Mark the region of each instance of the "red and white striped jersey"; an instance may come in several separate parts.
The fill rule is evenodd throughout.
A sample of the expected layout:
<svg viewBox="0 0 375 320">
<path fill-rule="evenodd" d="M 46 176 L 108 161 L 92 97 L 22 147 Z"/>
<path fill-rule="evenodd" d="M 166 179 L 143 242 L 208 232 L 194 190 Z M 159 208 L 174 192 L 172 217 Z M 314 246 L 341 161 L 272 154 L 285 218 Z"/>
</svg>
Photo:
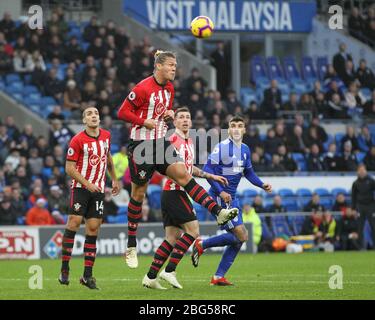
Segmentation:
<svg viewBox="0 0 375 320">
<path fill-rule="evenodd" d="M 67 153 L 66 161 L 75 161 L 77 170 L 85 179 L 99 187 L 104 194 L 107 164 L 107 158 L 110 147 L 111 135 L 109 131 L 103 129 L 99 129 L 99 137 L 94 137 L 90 136 L 84 131 L 77 134 L 71 139 Z M 71 188 L 84 188 L 86 187 L 73 179 L 72 181 Z"/>
<path fill-rule="evenodd" d="M 138 124 L 134 124 L 132 125 L 130 138 L 134 140 L 152 140 L 166 137 L 165 136 L 168 128 L 163 119 L 163 114 L 168 110 L 172 109 L 174 97 L 174 89 L 173 84 L 169 81 L 165 86 L 158 84 L 153 75 L 140 82 L 134 87 L 125 100 L 121 108 L 124 107 L 131 108 L 131 111 L 138 117 L 145 120 L 148 119 L 153 119 L 157 120 L 157 128 L 150 130 L 145 127 Z"/>
<path fill-rule="evenodd" d="M 184 161 L 188 172 L 191 174 L 193 173 L 194 161 L 194 146 L 193 142 L 191 138 L 186 139 L 175 132 L 170 138 L 171 143 L 173 144 L 177 152 Z M 184 190 L 183 188 L 171 179 L 168 179 L 163 189 L 167 191 L 176 190 Z"/>
</svg>

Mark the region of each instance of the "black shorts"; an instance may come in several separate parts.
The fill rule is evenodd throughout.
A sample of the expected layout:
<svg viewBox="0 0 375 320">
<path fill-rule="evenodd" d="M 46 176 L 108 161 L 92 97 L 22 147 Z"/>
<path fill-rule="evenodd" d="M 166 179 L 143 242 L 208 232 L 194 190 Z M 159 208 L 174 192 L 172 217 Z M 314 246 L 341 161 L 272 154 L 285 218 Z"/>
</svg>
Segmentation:
<svg viewBox="0 0 375 320">
<path fill-rule="evenodd" d="M 166 171 L 169 166 L 170 165 L 177 162 L 184 162 L 177 153 L 174 147 L 168 139 L 160 138 L 162 139 L 147 140 L 137 141 L 131 140 L 128 147 L 128 153 L 131 178 L 132 182 L 138 185 L 143 185 L 149 181 L 155 171 L 157 171 L 166 176 Z"/>
<path fill-rule="evenodd" d="M 69 210 L 68 214 L 73 215 L 77 215 L 82 216 L 86 219 L 95 218 L 99 219 L 103 219 L 103 209 L 104 193 L 93 193 L 83 188 L 75 188 L 71 190 L 71 194 Z"/>
<path fill-rule="evenodd" d="M 163 222 L 164 227 L 171 226 L 179 227 L 181 225 L 193 221 L 197 220 L 195 211 L 185 191 L 175 190 L 171 191 L 162 191 L 161 206 Z"/>
</svg>

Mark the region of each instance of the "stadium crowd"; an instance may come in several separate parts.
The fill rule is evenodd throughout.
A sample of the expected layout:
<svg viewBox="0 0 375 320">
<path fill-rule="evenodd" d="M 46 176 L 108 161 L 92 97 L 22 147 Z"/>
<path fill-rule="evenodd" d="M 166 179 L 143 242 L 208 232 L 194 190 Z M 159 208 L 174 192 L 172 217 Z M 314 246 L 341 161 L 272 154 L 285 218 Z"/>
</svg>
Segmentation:
<svg viewBox="0 0 375 320">
<path fill-rule="evenodd" d="M 58 8 L 52 14 L 44 29 L 31 31 L 23 21 L 18 27 L 7 12 L 0 22 L 0 76 L 15 72 L 26 82 L 36 86 L 44 96 L 52 96 L 57 103 L 47 118 L 51 127 L 49 137 L 35 136 L 31 125 L 26 125 L 20 132 L 11 116 L 0 120 L 0 225 L 23 224 L 34 225 L 63 224 L 66 218 L 69 181 L 64 173 L 65 151 L 73 134 L 65 123 L 70 120 L 80 120 L 82 112 L 87 106 L 96 106 L 100 112 L 103 127 L 113 130 L 112 126 L 118 108 L 135 83 L 152 73 L 154 48 L 146 36 L 139 44 L 121 27 L 109 20 L 102 25 L 94 15 L 80 33 L 73 33 L 64 16 L 64 11 Z M 283 102 L 277 80 L 271 80 L 269 88 L 265 88 L 262 103 L 251 101 L 249 105 L 243 105 L 234 91 L 226 87 L 219 90 L 207 90 L 207 84 L 196 67 L 187 75 L 179 66 L 174 82 L 176 107 L 186 105 L 190 108 L 195 129 L 200 133 L 214 130 L 218 136 L 233 114 L 240 113 L 244 115 L 248 124 L 244 142 L 252 148 L 252 161 L 255 171 L 272 173 L 304 171 L 355 171 L 359 161 L 356 154 L 365 153 L 363 160 L 369 170 L 375 170 L 375 139 L 366 125 L 362 125 L 359 132 L 350 123 L 340 141 L 331 139 L 320 123 L 322 119 L 358 119 L 375 118 L 375 76 L 364 60 L 360 60 L 356 70 L 352 57 L 346 53 L 346 47 L 343 43 L 328 69 L 323 81 L 316 81 L 311 92 L 304 92 L 300 98 L 295 92 L 291 92 L 288 101 Z M 119 138 L 120 150 L 113 155 L 117 176 L 123 185 L 122 193 L 114 198 L 106 190 L 105 215 L 114 214 L 129 201 L 130 179 L 125 146 L 129 140 L 129 125 L 122 125 L 116 134 Z M 273 205 L 264 209 L 261 196 L 256 197 L 252 206 L 257 213 L 270 212 L 287 212 L 280 197 L 276 194 Z M 327 212 L 316 219 L 317 206 L 315 194 L 311 203 L 304 211 L 314 211 L 312 223 L 319 223 L 320 218 L 329 224 L 335 219 Z M 265 136 L 259 134 L 259 130 L 254 120 L 275 119 Z M 146 201 L 143 207 L 143 221 L 154 221 L 158 218 Z M 342 202 L 343 195 L 338 195 L 332 210 L 345 211 Z M 371 99 L 366 101 L 358 89 L 366 87 L 373 91 Z M 279 111 L 294 111 L 294 118 L 287 121 L 279 116 Z M 368 11 L 367 24 L 371 27 L 362 30 L 372 31 L 374 9 Z M 309 111 L 313 119 L 308 122 L 299 111 Z M 295 154 L 303 155 L 306 167 L 302 167 Z M 156 175 L 152 183 L 161 185 L 163 178 Z M 307 219 L 304 229 L 311 227 Z M 344 218 L 352 216 L 343 214 Z"/>
</svg>

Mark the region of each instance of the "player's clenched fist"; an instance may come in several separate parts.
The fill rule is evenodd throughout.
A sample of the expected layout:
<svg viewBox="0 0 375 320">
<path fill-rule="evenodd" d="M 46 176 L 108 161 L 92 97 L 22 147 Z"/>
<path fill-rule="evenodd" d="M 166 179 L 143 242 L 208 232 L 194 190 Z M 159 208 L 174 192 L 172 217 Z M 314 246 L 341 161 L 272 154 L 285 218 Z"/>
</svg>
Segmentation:
<svg viewBox="0 0 375 320">
<path fill-rule="evenodd" d="M 174 118 L 174 111 L 172 110 L 168 110 L 164 113 L 163 120 L 166 121 L 173 120 Z"/>
<path fill-rule="evenodd" d="M 262 187 L 266 192 L 271 193 L 272 191 L 272 185 L 268 183 L 264 183 Z"/>
</svg>

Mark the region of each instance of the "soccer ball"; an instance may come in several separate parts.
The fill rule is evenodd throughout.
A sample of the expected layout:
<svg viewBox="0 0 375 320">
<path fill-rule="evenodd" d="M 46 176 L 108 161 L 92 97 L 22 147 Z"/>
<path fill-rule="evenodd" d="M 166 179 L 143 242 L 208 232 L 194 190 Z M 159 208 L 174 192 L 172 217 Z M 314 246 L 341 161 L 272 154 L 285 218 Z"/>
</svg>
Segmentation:
<svg viewBox="0 0 375 320">
<path fill-rule="evenodd" d="M 214 28 L 214 25 L 212 21 L 209 17 L 205 16 L 198 16 L 191 21 L 191 24 L 190 29 L 193 35 L 198 38 L 207 38 L 211 36 L 213 32 Z"/>
</svg>

